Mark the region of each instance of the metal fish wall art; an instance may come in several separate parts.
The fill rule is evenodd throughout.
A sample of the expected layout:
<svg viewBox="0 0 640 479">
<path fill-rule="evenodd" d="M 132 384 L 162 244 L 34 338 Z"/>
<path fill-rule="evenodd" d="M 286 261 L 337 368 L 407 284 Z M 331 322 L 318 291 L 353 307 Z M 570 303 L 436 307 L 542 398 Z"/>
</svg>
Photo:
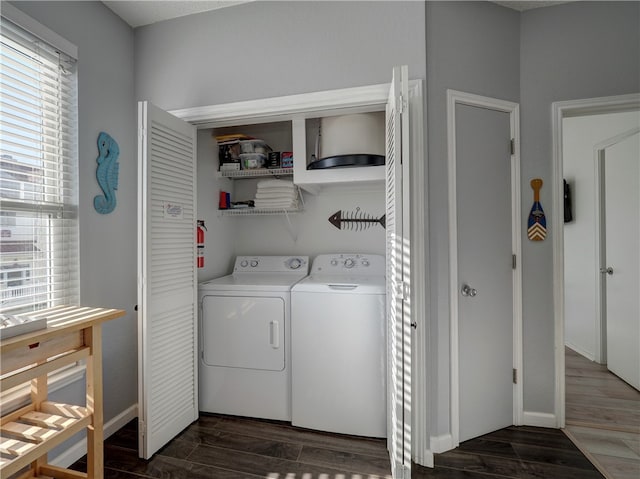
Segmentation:
<svg viewBox="0 0 640 479">
<path fill-rule="evenodd" d="M 101 214 L 107 214 L 112 212 L 116 206 L 116 198 L 115 191 L 118 187 L 118 179 L 119 163 L 118 165 L 119 148 L 117 143 L 111 136 L 104 132 L 100 132 L 97 143 L 98 145 L 99 155 L 96 160 L 98 164 L 96 171 L 96 178 L 100 187 L 105 195 L 98 195 L 94 197 L 94 207 L 97 212 Z"/>
<path fill-rule="evenodd" d="M 369 228 L 379 223 L 383 228 L 386 228 L 386 215 L 382 215 L 380 218 L 376 218 L 368 214 L 364 213 L 358 207 L 355 212 L 341 211 L 336 212 L 327 220 L 338 229 L 345 230 L 350 230 L 361 231 Z"/>
</svg>

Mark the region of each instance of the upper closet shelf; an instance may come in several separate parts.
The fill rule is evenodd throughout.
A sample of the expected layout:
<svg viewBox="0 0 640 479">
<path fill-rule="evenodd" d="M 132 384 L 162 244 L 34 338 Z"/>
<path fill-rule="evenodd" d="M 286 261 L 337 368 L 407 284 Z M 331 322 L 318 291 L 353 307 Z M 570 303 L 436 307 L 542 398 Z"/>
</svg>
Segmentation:
<svg viewBox="0 0 640 479">
<path fill-rule="evenodd" d="M 303 212 L 303 208 L 296 209 L 268 208 L 239 208 L 235 209 L 218 210 L 220 215 L 221 216 L 270 216 L 294 214 Z"/>
<path fill-rule="evenodd" d="M 293 175 L 293 168 L 286 168 L 272 169 L 262 168 L 260 169 L 230 170 L 224 171 L 218 171 L 218 177 L 223 177 L 236 179 L 264 177 L 270 177 L 291 176 Z"/>
</svg>

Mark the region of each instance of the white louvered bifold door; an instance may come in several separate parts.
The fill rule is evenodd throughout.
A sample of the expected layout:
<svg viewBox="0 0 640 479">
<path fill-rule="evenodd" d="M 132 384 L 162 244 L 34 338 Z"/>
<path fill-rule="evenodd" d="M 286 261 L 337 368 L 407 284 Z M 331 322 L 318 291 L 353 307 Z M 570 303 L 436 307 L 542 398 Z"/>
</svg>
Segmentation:
<svg viewBox="0 0 640 479">
<path fill-rule="evenodd" d="M 197 283 L 195 238 L 196 226 L 196 195 L 195 128 L 147 102 L 140 102 L 138 106 L 139 156 L 138 310 L 139 326 L 139 456 L 147 459 L 198 417 L 197 390 Z"/>
<path fill-rule="evenodd" d="M 388 445 L 392 467 L 393 477 L 397 479 L 409 479 L 411 475 L 411 338 L 410 283 L 409 207 L 403 208 L 409 193 L 408 183 L 409 175 L 403 175 L 403 166 L 408 166 L 409 133 L 408 116 L 408 90 L 407 67 L 394 68 L 386 114 L 386 210 L 387 300 L 387 373 L 388 402 L 387 407 Z"/>
</svg>

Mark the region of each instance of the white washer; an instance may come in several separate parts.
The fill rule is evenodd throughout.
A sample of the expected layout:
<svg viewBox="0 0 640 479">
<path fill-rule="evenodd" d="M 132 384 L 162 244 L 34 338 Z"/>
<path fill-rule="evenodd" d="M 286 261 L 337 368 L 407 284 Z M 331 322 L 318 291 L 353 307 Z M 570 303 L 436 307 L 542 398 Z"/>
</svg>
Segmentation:
<svg viewBox="0 0 640 479">
<path fill-rule="evenodd" d="M 200 332 L 199 391 L 199 407 L 201 411 L 225 414 L 291 421 L 290 388 L 291 361 L 290 356 L 290 294 L 292 286 L 308 274 L 308 256 L 237 256 L 233 274 L 199 284 Z"/>
<path fill-rule="evenodd" d="M 386 382 L 385 259 L 380 255 L 354 254 L 318 255 L 314 261 L 310 276 L 294 286 L 291 294 L 292 308 L 292 423 L 297 426 L 339 433 L 375 437 L 386 437 Z"/>
</svg>

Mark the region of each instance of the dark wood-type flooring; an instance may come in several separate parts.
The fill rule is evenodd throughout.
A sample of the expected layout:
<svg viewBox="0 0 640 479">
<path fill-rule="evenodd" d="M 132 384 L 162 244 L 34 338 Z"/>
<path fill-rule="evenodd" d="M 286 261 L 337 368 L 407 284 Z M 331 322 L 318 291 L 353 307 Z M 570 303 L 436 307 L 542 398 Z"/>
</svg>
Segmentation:
<svg viewBox="0 0 640 479">
<path fill-rule="evenodd" d="M 215 415 L 202 415 L 199 420 L 190 426 L 148 461 L 137 458 L 137 423 L 132 421 L 108 439 L 105 444 L 105 479 L 138 479 L 142 478 L 175 479 L 197 479 L 212 478 L 229 479 L 248 478 L 297 479 L 371 479 L 391 477 L 388 456 L 384 440 L 338 435 L 296 428 L 286 423 Z M 484 479 L 516 478 L 537 479 L 602 479 L 601 475 L 560 430 L 526 427 L 511 427 L 463 443 L 458 449 L 436 456 L 434 469 L 413 465 L 413 478 Z M 86 471 L 85 457 L 72 466 L 76 470 Z"/>
<path fill-rule="evenodd" d="M 412 475 L 413 479 L 432 478 L 463 479 L 485 479 L 514 478 L 537 479 L 603 479 L 603 477 L 591 463 L 561 430 L 523 426 L 506 428 L 462 443 L 459 448 L 442 454 L 435 455 L 435 468 L 431 469 L 418 466 L 414 466 Z"/>
<path fill-rule="evenodd" d="M 607 367 L 594 362 L 566 347 L 566 433 L 608 479 L 640 479 L 640 392 L 610 372 Z"/>
<path fill-rule="evenodd" d="M 566 389 L 566 423 L 576 426 L 597 427 L 608 430 L 614 430 L 636 434 L 640 433 L 640 392 L 609 371 L 606 366 L 592 361 L 565 347 Z"/>
<path fill-rule="evenodd" d="M 174 479 L 208 479 L 212 478 L 229 479 L 253 478 L 292 479 L 334 479 L 377 478 L 390 477 L 390 468 L 385 439 L 371 439 L 325 433 L 292 427 L 289 423 L 216 415 L 201 415 L 200 419 L 191 425 L 148 461 L 137 458 L 137 420 L 132 421 L 105 441 L 104 455 L 105 469 L 105 479 L 130 479 L 151 478 Z M 85 457 L 72 466 L 75 470 L 86 471 Z"/>
</svg>

